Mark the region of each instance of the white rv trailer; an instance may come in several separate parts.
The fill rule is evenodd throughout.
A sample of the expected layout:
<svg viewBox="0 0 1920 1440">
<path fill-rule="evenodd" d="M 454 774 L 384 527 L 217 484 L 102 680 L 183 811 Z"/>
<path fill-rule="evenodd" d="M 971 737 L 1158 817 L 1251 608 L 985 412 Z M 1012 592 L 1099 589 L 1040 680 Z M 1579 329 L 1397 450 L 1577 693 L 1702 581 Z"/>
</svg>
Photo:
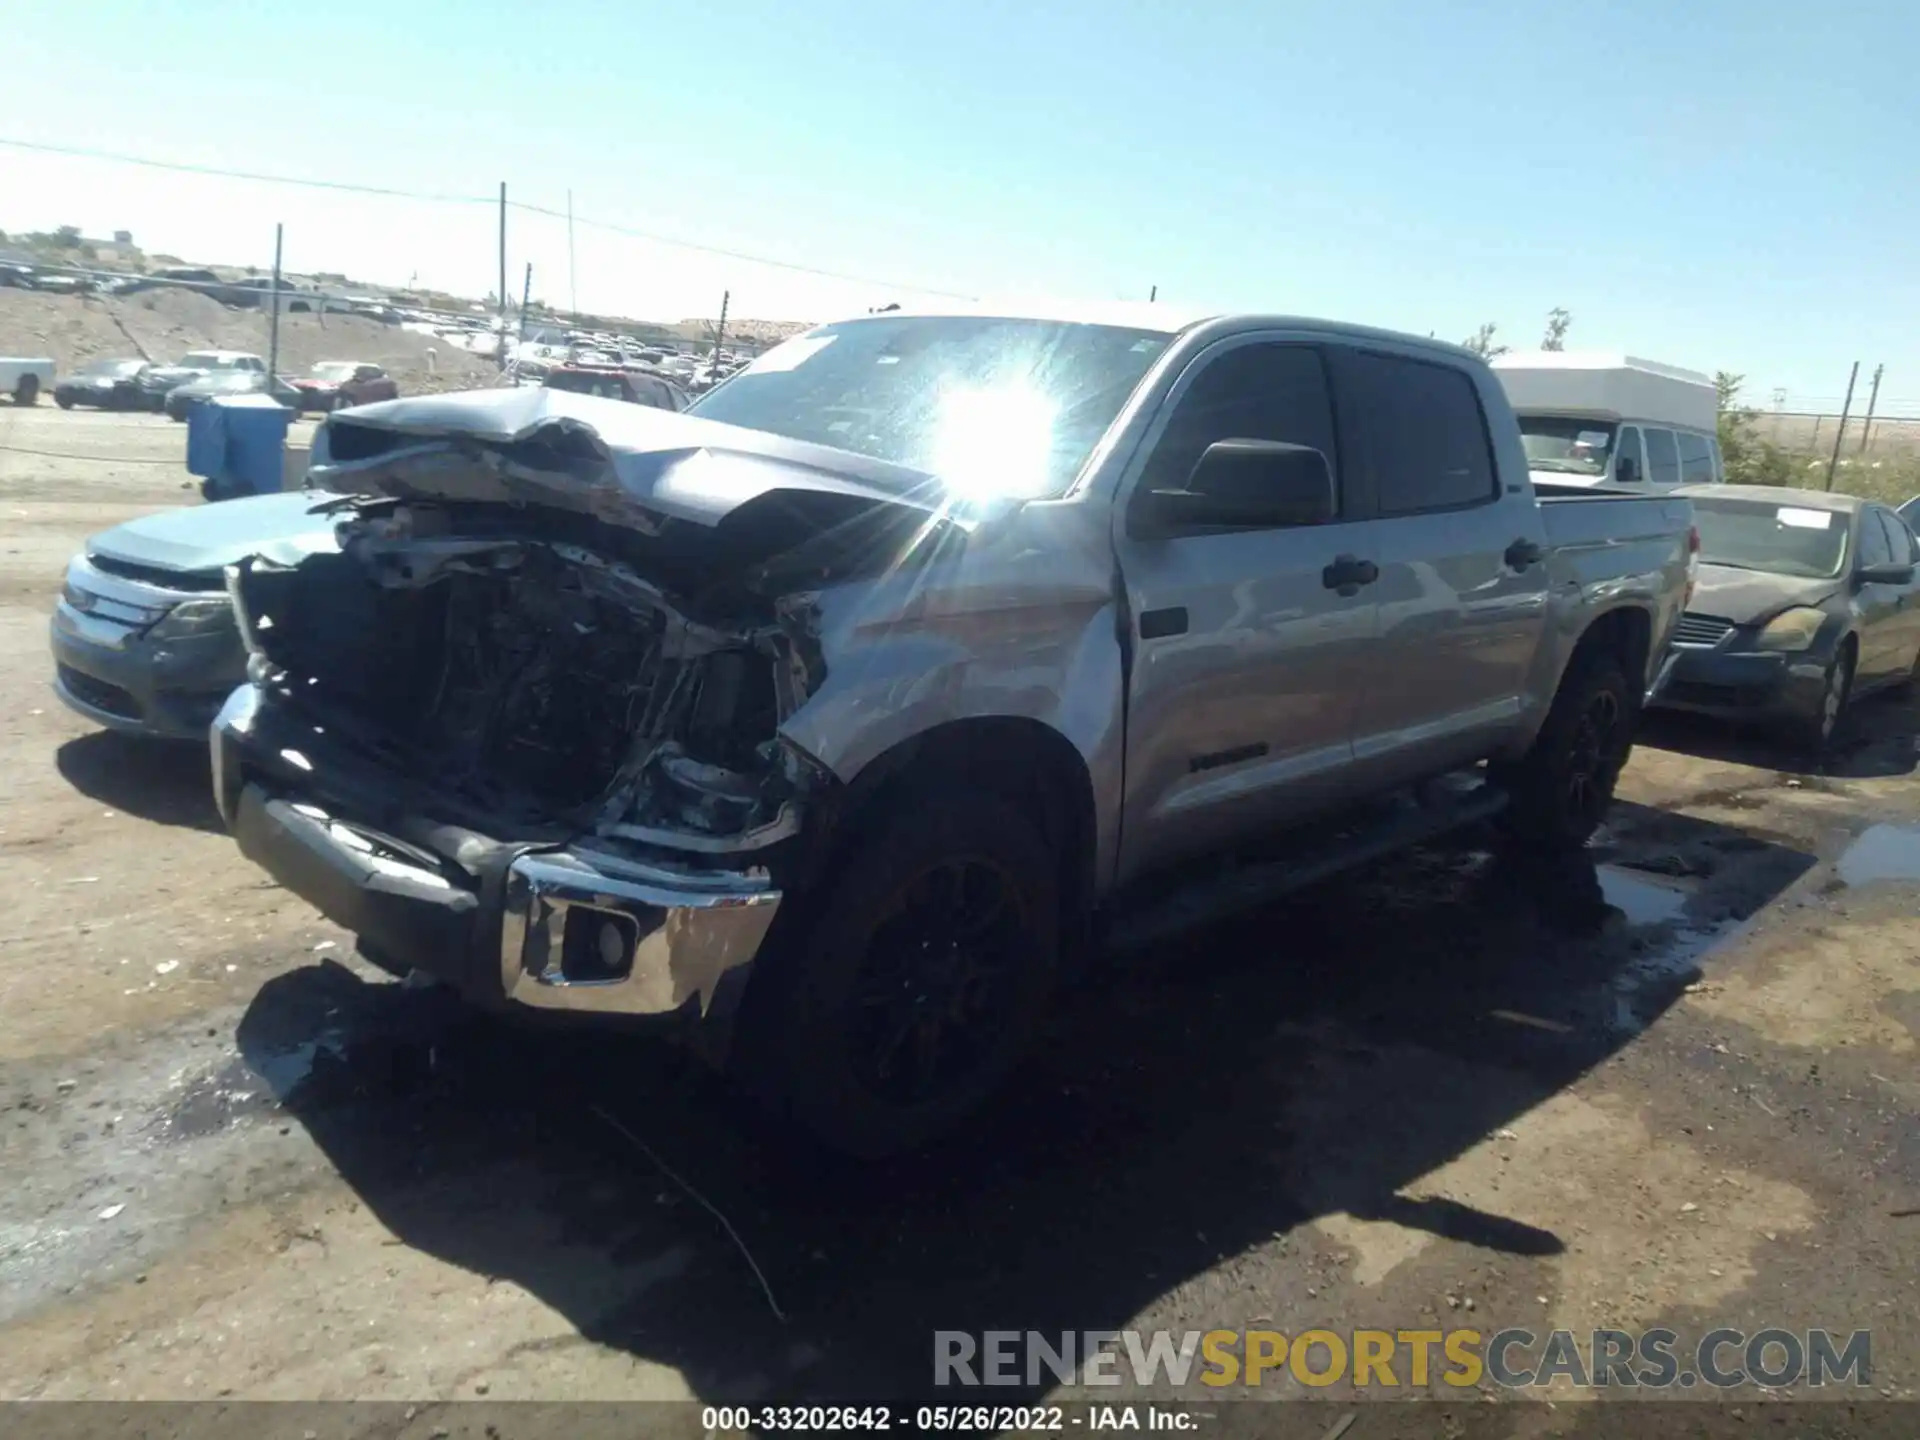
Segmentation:
<svg viewBox="0 0 1920 1440">
<path fill-rule="evenodd" d="M 1518 417 L 1532 472 L 1539 480 L 1578 485 L 1616 484 L 1648 489 L 1724 481 L 1724 467 L 1717 440 L 1718 396 L 1714 381 L 1704 374 L 1623 354 L 1541 351 L 1503 354 L 1491 362 Z"/>
</svg>

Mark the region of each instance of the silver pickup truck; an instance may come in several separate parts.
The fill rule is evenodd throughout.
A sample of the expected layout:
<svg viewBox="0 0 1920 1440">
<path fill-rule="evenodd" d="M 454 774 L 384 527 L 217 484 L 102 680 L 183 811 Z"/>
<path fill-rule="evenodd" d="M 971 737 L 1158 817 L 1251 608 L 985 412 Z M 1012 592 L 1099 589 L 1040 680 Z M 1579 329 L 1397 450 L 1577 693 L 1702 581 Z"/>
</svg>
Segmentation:
<svg viewBox="0 0 1920 1440">
<path fill-rule="evenodd" d="M 328 420 L 314 443 L 312 483 L 351 500 L 332 552 L 289 566 L 256 557 L 228 572 L 251 667 L 212 728 L 217 803 L 245 853 L 360 939 L 363 953 L 398 973 L 423 969 L 483 1004 L 679 1017 L 698 1045 L 830 1145 L 868 1155 L 920 1144 L 976 1107 L 1020 1059 L 1059 985 L 1119 940 L 1187 922 L 1468 821 L 1496 816 L 1535 849 L 1580 847 L 1603 816 L 1691 580 L 1690 502 L 1531 486 L 1517 424 L 1491 371 L 1462 349 L 1395 334 L 1286 317 L 1183 317 L 1157 305 L 1094 313 L 887 313 L 821 327 L 772 351 L 682 414 L 534 387 L 376 403 Z"/>
</svg>

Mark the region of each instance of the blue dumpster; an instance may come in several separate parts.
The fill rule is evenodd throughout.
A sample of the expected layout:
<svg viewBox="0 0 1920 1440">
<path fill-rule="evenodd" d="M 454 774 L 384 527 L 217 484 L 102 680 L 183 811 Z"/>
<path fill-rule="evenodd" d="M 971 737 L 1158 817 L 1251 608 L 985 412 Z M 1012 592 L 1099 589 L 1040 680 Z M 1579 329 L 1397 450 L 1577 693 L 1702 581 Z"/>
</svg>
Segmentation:
<svg viewBox="0 0 1920 1440">
<path fill-rule="evenodd" d="M 209 397 L 188 413 L 187 469 L 203 479 L 202 494 L 211 501 L 283 490 L 284 450 L 293 412 L 263 392 Z"/>
</svg>

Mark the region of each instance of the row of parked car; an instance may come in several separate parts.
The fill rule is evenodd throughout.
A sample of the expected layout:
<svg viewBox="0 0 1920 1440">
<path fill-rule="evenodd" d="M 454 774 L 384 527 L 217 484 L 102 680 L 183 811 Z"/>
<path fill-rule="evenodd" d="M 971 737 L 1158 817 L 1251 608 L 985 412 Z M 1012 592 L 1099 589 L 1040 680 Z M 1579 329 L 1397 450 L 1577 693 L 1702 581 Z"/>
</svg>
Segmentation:
<svg viewBox="0 0 1920 1440">
<path fill-rule="evenodd" d="M 1262 316 L 1189 316 L 1157 306 L 1030 314 L 884 313 L 821 327 L 674 414 L 544 385 L 435 396 L 328 419 L 313 442 L 312 493 L 270 495 L 142 518 L 96 538 L 73 561 L 51 626 L 58 693 L 73 708 L 119 730 L 210 739 L 213 792 L 243 852 L 395 974 L 423 973 L 482 1004 L 675 1019 L 765 1102 L 836 1148 L 868 1156 L 920 1145 L 983 1104 L 1041 1032 L 1055 993 L 1116 936 L 1155 936 L 1468 823 L 1497 823 L 1524 855 L 1577 854 L 1603 819 L 1649 703 L 1781 724 L 1811 746 L 1829 742 L 1851 701 L 1920 667 L 1919 541 L 1896 511 L 1851 497 L 1726 485 L 1692 378 L 1640 364 L 1493 366 L 1451 345 L 1354 326 Z M 1696 483 L 1652 481 L 1699 447 L 1706 460 Z"/>
<path fill-rule="evenodd" d="M 182 422 L 198 403 L 218 395 L 266 393 L 295 412 L 323 411 L 397 397 L 399 387 L 380 365 L 355 361 L 321 361 L 305 375 L 292 378 L 269 374 L 266 359 L 248 352 L 207 350 L 189 352 L 169 365 L 131 357 L 93 359 L 65 378 L 54 378 L 51 362 L 43 362 L 16 378 L 16 403 L 31 404 L 49 388 L 56 404 L 65 411 L 78 407 L 163 413 Z"/>
</svg>

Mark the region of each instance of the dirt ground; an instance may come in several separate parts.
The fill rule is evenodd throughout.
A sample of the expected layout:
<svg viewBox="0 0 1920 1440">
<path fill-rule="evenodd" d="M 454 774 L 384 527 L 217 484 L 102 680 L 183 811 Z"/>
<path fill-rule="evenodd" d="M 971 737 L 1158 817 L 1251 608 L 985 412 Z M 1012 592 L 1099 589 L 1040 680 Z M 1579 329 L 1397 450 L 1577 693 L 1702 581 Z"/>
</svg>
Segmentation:
<svg viewBox="0 0 1920 1440">
<path fill-rule="evenodd" d="M 263 311 L 230 308 L 205 295 L 185 290 L 152 289 L 124 298 L 66 296 L 0 288 L 0 355 L 50 356 L 63 376 L 90 359 L 140 356 L 166 364 L 195 349 L 230 349 L 269 354 L 269 316 Z M 294 314 L 281 316 L 278 359 L 281 373 L 299 376 L 320 360 L 348 360 L 382 365 L 396 380 L 403 393 L 419 393 L 489 384 L 497 377 L 497 366 L 446 341 L 360 316 Z"/>
<path fill-rule="evenodd" d="M 140 511 L 184 502 L 180 430 L 154 418 L 1 410 L 0 550 L 0 867 L 10 894 L 0 942 L 0 1397 L 801 1400 L 928 1396 L 934 1331 L 1458 1326 L 1873 1329 L 1872 1397 L 1912 1397 L 1920 1378 L 1920 925 L 1920 715 L 1900 700 L 1864 704 L 1849 741 L 1823 769 L 1708 726 L 1651 722 L 1591 861 L 1552 876 L 1518 875 L 1470 836 L 1353 874 L 1245 921 L 1183 938 L 1065 1006 L 1038 1062 L 976 1131 L 916 1162 L 856 1171 L 792 1152 L 689 1063 L 630 1037 L 478 1020 L 361 965 L 345 936 L 266 881 L 219 831 L 199 751 L 150 749 L 95 732 L 50 695 L 44 628 L 63 562 L 85 535 Z M 766 1291 L 712 1214 L 660 1170 L 655 1157 L 725 1215 L 765 1275 Z M 1523 1434 L 1547 1410 L 1482 1384 Z M 21 449 L 115 458 L 53 461 Z"/>
</svg>

